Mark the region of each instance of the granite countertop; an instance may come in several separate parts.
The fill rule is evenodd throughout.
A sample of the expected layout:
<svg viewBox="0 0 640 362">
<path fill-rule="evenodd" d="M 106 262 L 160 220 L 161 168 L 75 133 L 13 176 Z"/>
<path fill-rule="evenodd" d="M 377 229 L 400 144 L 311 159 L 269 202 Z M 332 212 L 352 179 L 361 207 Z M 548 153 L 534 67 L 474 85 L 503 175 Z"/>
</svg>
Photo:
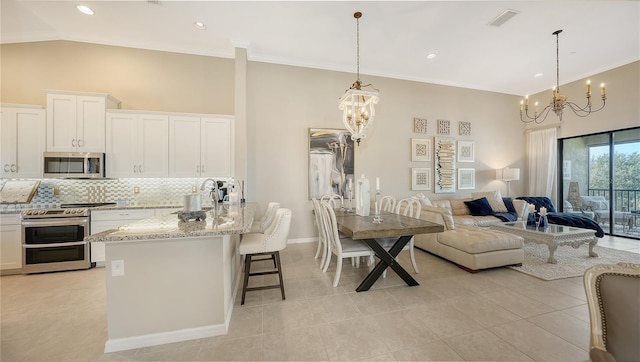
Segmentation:
<svg viewBox="0 0 640 362">
<path fill-rule="evenodd" d="M 182 209 L 184 206 L 176 204 L 168 205 L 140 204 L 142 205 L 130 205 L 122 206 L 112 205 L 96 207 L 91 208 L 92 211 L 110 210 L 122 210 L 145 209 L 165 209 L 163 208 L 171 209 L 173 208 L 178 209 Z M 57 204 L 37 205 L 18 205 L 13 204 L 9 205 L 6 205 L 0 209 L 0 214 L 20 214 L 23 210 L 32 209 L 59 209 L 61 205 Z"/>
<path fill-rule="evenodd" d="M 256 204 L 250 203 L 248 204 L 230 204 L 220 205 L 214 210 L 206 210 L 206 219 L 201 221 L 193 220 L 185 222 L 181 221 L 176 213 L 157 216 L 138 221 L 124 226 L 85 237 L 85 241 L 96 242 L 125 242 L 145 240 L 156 240 L 195 237 L 211 237 L 225 235 L 246 233 L 251 229 L 256 208 Z"/>
</svg>

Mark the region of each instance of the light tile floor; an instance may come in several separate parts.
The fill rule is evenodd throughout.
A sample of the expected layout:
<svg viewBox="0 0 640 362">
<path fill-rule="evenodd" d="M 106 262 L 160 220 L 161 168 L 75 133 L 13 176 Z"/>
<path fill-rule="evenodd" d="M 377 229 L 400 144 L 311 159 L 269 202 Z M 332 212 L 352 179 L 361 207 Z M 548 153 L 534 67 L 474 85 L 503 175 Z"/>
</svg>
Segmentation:
<svg viewBox="0 0 640 362">
<path fill-rule="evenodd" d="M 358 269 L 345 262 L 340 285 L 332 288 L 335 261 L 327 274 L 321 272 L 315 259 L 315 244 L 292 244 L 282 252 L 287 300 L 282 302 L 278 290 L 248 292 L 245 306 L 240 306 L 238 295 L 228 335 L 108 354 L 102 353 L 107 336 L 104 268 L 44 274 L 7 276 L 0 277 L 1 361 L 162 361 L 253 360 L 276 361 L 379 360 L 453 361 L 466 360 L 499 361 L 588 361 L 589 319 L 581 277 L 544 282 L 505 267 L 469 274 L 449 262 L 418 250 L 416 254 L 421 274 L 414 274 L 421 286 L 408 287 L 391 271 L 385 280 L 379 280 L 369 292 L 355 294 L 354 290 L 369 269 L 363 265 Z M 606 236 L 599 245 L 640 252 L 640 241 Z M 412 272 L 407 253 L 403 251 L 400 262 Z M 270 282 L 273 275 L 253 279 L 256 284 Z"/>
</svg>

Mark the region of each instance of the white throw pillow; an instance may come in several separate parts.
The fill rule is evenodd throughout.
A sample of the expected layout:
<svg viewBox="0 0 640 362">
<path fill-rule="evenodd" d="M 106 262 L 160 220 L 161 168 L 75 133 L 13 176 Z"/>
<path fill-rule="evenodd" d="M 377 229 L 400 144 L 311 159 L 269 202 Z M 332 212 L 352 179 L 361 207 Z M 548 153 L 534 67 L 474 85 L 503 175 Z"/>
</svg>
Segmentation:
<svg viewBox="0 0 640 362">
<path fill-rule="evenodd" d="M 564 200 L 563 205 L 563 211 L 566 212 L 571 212 L 573 211 L 573 207 L 571 203 L 567 200 Z"/>
<path fill-rule="evenodd" d="M 507 208 L 502 199 L 500 191 L 496 190 L 497 191 L 477 192 L 473 192 L 471 197 L 475 200 L 484 197 L 486 197 L 488 201 L 494 212 L 508 212 Z"/>
<path fill-rule="evenodd" d="M 429 198 L 427 197 L 422 193 L 419 193 L 413 197 L 417 199 L 418 199 L 422 205 L 427 206 L 433 206 Z"/>
</svg>

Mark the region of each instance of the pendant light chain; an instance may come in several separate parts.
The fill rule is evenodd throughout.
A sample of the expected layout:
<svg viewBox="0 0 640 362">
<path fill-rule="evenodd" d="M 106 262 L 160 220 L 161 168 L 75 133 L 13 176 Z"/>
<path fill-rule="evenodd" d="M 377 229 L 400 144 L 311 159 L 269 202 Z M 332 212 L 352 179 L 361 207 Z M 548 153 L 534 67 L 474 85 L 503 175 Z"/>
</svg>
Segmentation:
<svg viewBox="0 0 640 362">
<path fill-rule="evenodd" d="M 361 17 L 356 15 L 357 29 L 357 82 L 360 83 L 359 74 L 360 67 L 359 66 L 359 49 L 360 45 L 359 38 L 359 18 Z"/>
<path fill-rule="evenodd" d="M 556 36 L 556 56 L 557 54 L 556 61 L 556 74 L 557 80 L 556 89 L 558 93 L 560 92 L 559 87 L 559 34 L 562 30 L 555 32 Z"/>
</svg>

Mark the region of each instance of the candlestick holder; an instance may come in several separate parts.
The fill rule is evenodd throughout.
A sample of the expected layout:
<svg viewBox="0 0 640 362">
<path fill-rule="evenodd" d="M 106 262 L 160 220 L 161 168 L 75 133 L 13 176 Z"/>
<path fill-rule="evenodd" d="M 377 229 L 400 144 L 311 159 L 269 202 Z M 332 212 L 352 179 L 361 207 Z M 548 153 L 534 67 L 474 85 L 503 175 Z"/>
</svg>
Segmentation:
<svg viewBox="0 0 640 362">
<path fill-rule="evenodd" d="M 527 221 L 526 225 L 529 226 L 536 226 L 536 217 L 535 213 L 531 212 L 529 212 L 527 217 Z"/>
<path fill-rule="evenodd" d="M 352 204 L 353 190 L 353 186 L 351 185 L 347 185 L 348 200 L 348 209 L 345 211 L 348 213 L 352 213 L 353 211 Z"/>
<path fill-rule="evenodd" d="M 380 190 L 376 190 L 375 197 L 375 208 L 374 213 L 375 211 L 374 217 L 372 222 L 375 224 L 378 224 L 382 222 L 380 215 L 381 204 L 380 203 L 381 194 Z"/>
</svg>

